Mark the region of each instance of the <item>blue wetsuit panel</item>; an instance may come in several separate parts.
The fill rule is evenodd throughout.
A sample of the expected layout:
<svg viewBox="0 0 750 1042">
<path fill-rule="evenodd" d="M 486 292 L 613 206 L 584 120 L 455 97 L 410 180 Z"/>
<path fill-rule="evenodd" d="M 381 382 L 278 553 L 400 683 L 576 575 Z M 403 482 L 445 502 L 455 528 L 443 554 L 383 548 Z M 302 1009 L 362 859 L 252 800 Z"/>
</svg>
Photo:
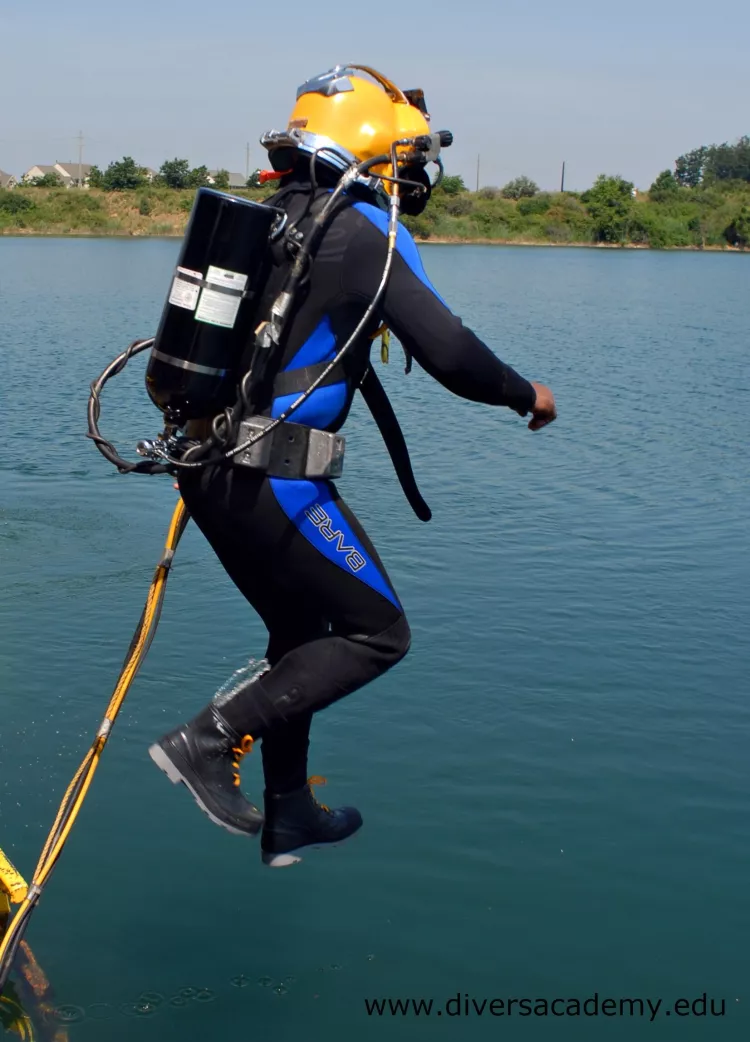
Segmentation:
<svg viewBox="0 0 750 1042">
<path fill-rule="evenodd" d="M 290 422 L 305 424 L 320 429 L 324 429 L 331 424 L 346 406 L 348 391 L 346 383 L 342 381 L 316 390 L 290 418 Z M 336 340 L 329 316 L 324 316 L 316 328 L 282 371 L 288 371 L 320 363 L 332 361 L 336 353 Z M 301 391 L 276 398 L 273 403 L 271 413 L 272 418 L 278 418 L 299 396 Z"/>
<path fill-rule="evenodd" d="M 355 534 L 334 500 L 328 483 L 323 481 L 289 480 L 281 478 L 269 478 L 270 486 L 279 505 L 301 534 L 326 558 L 364 583 L 387 599 L 400 611 L 401 605 L 379 569 Z"/>
<path fill-rule="evenodd" d="M 419 251 L 411 235 L 406 227 L 399 224 L 396 243 L 396 250 L 410 269 L 429 290 L 447 307 L 446 303 L 429 280 L 423 266 Z M 387 213 L 372 204 L 361 202 L 354 203 L 354 208 L 365 217 L 387 237 L 389 219 Z"/>
<path fill-rule="evenodd" d="M 336 352 L 336 339 L 331 324 L 330 318 L 326 315 L 288 363 L 282 371 L 286 371 L 333 360 Z"/>
<path fill-rule="evenodd" d="M 304 424 L 317 429 L 324 429 L 331 424 L 346 406 L 348 395 L 347 383 L 342 382 L 319 388 L 288 418 L 290 423 Z M 299 397 L 301 392 L 296 392 L 273 399 L 271 418 L 277 418 Z"/>
</svg>

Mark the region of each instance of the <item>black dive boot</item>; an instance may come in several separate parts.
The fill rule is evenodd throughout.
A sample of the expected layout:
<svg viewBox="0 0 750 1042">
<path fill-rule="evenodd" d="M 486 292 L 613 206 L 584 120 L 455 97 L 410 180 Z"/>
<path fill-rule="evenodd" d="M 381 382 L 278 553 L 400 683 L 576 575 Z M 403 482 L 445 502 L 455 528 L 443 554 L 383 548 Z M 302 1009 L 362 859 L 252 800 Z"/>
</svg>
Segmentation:
<svg viewBox="0 0 750 1042">
<path fill-rule="evenodd" d="M 235 834 L 254 835 L 260 831 L 264 819 L 261 811 L 240 793 L 239 765 L 242 757 L 252 749 L 253 739 L 248 735 L 243 737 L 233 729 L 211 704 L 189 723 L 174 730 L 150 747 L 149 756 L 174 784 L 183 783 L 192 794 L 198 805 L 212 821 Z"/>
<path fill-rule="evenodd" d="M 320 784 L 323 780 L 315 778 L 302 788 L 286 794 L 265 793 L 265 823 L 261 839 L 262 857 L 264 863 L 270 867 L 285 867 L 301 861 L 298 851 L 303 847 L 337 843 L 353 835 L 364 823 L 358 809 L 347 807 L 332 810 L 316 801 L 309 784 Z"/>
</svg>

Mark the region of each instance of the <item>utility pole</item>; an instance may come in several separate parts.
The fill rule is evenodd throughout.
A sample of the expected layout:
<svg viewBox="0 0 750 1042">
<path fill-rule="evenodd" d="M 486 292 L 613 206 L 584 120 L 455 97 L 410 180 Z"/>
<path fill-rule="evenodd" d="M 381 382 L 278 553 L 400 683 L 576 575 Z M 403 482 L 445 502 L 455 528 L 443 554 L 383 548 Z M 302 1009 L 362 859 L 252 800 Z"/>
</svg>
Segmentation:
<svg viewBox="0 0 750 1042">
<path fill-rule="evenodd" d="M 560 191 L 564 193 L 565 175 L 565 161 L 563 161 L 562 165 L 561 186 Z"/>
<path fill-rule="evenodd" d="M 82 169 L 83 161 L 83 153 L 84 141 L 83 132 L 79 130 L 78 141 L 79 148 L 78 151 L 78 187 L 82 189 L 83 185 Z"/>
<path fill-rule="evenodd" d="M 246 145 L 246 183 L 249 179 L 250 169 L 250 145 L 249 141 Z"/>
<path fill-rule="evenodd" d="M 479 153 L 477 157 L 476 182 L 476 192 L 478 193 L 479 189 L 480 179 L 480 161 L 481 157 Z"/>
</svg>

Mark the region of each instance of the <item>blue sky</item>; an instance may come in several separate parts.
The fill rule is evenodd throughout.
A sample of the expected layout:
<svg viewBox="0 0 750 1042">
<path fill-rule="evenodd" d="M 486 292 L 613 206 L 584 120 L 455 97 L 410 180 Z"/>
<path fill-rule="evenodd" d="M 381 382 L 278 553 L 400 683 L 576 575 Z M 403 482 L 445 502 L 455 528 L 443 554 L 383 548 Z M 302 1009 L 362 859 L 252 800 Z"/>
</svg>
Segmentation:
<svg viewBox="0 0 750 1042">
<path fill-rule="evenodd" d="M 193 163 L 245 172 L 245 142 L 251 143 L 251 169 L 264 163 L 257 137 L 266 128 L 284 126 L 299 83 L 339 62 L 357 61 L 377 67 L 404 87 L 423 86 L 436 126 L 454 130 L 455 146 L 445 155 L 448 169 L 474 184 L 477 156 L 481 155 L 481 183 L 499 185 L 524 172 L 545 187 L 556 187 L 562 160 L 567 162 L 567 187 L 584 189 L 599 172 L 620 173 L 644 187 L 679 154 L 699 144 L 730 140 L 750 131 L 750 95 L 747 42 L 750 32 L 750 2 L 727 0 L 718 8 L 691 0 L 634 0 L 614 5 L 584 0 L 495 3 L 461 0 L 393 5 L 282 3 L 258 5 L 134 0 L 114 11 L 98 0 L 16 2 L 0 0 L 0 70 L 4 95 L 0 113 L 0 168 L 18 174 L 33 164 L 76 159 L 78 130 L 85 134 L 84 160 L 102 165 L 127 153 L 145 165 L 158 167 L 165 158 L 186 157 Z"/>
</svg>

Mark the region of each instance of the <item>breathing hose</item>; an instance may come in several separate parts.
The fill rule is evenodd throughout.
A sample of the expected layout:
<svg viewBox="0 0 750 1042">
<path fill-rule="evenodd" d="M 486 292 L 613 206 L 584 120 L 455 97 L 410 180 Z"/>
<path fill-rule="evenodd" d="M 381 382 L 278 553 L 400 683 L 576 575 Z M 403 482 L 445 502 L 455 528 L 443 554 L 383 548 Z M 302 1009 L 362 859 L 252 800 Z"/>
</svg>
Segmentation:
<svg viewBox="0 0 750 1042">
<path fill-rule="evenodd" d="M 101 408 L 100 396 L 105 384 L 124 369 L 131 357 L 151 347 L 154 342 L 154 337 L 138 340 L 130 344 L 128 348 L 113 360 L 99 376 L 91 384 L 87 411 L 88 427 L 87 437 L 94 441 L 97 448 L 107 460 L 115 465 L 120 473 L 138 473 L 159 474 L 168 472 L 169 468 L 163 465 L 147 461 L 132 463 L 120 457 L 111 441 L 102 436 L 98 426 Z"/>
<path fill-rule="evenodd" d="M 41 854 L 26 896 L 20 905 L 0 945 L 0 994 L 6 984 L 15 955 L 22 940 L 32 913 L 57 863 L 85 799 L 112 729 L 132 683 L 149 650 L 155 635 L 161 613 L 169 572 L 175 552 L 189 519 L 184 503 L 181 499 L 175 508 L 168 532 L 163 555 L 156 568 L 141 617 L 129 647 L 126 658 L 103 719 L 92 744 L 67 788 Z"/>
</svg>

